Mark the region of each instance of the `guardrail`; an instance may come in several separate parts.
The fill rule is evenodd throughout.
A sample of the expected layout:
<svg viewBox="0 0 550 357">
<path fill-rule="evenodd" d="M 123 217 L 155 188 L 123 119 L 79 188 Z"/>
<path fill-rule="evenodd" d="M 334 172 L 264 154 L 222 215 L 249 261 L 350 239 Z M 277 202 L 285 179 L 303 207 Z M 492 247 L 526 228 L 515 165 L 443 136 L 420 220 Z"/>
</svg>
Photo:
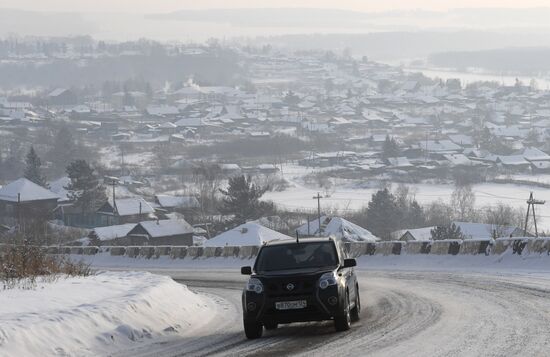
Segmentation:
<svg viewBox="0 0 550 357">
<path fill-rule="evenodd" d="M 373 243 L 359 242 L 344 243 L 345 251 L 349 257 L 371 256 L 376 255 L 386 256 L 397 255 L 498 255 L 508 252 L 518 255 L 550 255 L 550 238 L 517 237 L 517 238 L 479 239 L 428 241 L 386 241 Z M 260 246 L 234 246 L 214 247 L 192 246 L 104 246 L 100 247 L 94 246 L 46 246 L 44 248 L 48 254 L 95 255 L 101 253 L 109 254 L 114 257 L 122 257 L 146 259 L 158 259 L 162 257 L 173 259 L 206 259 L 215 258 L 226 259 L 230 258 L 246 260 L 256 258 Z M 10 245 L 0 245 L 0 250 L 5 247 Z"/>
</svg>

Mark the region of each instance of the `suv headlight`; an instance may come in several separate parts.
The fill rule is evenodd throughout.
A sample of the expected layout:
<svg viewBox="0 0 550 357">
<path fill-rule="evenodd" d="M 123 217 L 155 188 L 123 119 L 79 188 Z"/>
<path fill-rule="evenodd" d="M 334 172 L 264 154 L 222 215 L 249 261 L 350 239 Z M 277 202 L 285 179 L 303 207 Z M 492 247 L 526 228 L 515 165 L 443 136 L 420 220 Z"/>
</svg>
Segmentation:
<svg viewBox="0 0 550 357">
<path fill-rule="evenodd" d="M 254 293 L 261 294 L 263 291 L 263 285 L 261 281 L 259 279 L 255 278 L 250 278 L 246 286 L 246 290 L 249 291 L 256 292 Z"/>
<path fill-rule="evenodd" d="M 324 289 L 325 289 L 329 286 L 336 285 L 337 283 L 337 278 L 334 272 L 330 272 L 322 275 L 319 280 L 319 288 Z"/>
</svg>

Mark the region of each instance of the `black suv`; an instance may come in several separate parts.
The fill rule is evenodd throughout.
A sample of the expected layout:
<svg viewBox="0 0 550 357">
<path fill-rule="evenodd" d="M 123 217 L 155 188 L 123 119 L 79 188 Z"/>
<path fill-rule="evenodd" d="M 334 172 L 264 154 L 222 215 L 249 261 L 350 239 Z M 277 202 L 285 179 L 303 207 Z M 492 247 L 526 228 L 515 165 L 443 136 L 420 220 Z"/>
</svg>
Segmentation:
<svg viewBox="0 0 550 357">
<path fill-rule="evenodd" d="M 337 331 L 348 330 L 352 321 L 359 320 L 360 302 L 358 282 L 353 268 L 356 264 L 355 259 L 346 259 L 340 242 L 331 238 L 307 238 L 309 239 L 277 241 L 261 246 L 254 267 L 242 267 L 240 273 L 251 276 L 246 285 L 242 297 L 244 328 L 247 338 L 252 339 L 261 337 L 264 326 L 267 330 L 276 329 L 281 324 L 297 322 L 333 320 Z"/>
</svg>

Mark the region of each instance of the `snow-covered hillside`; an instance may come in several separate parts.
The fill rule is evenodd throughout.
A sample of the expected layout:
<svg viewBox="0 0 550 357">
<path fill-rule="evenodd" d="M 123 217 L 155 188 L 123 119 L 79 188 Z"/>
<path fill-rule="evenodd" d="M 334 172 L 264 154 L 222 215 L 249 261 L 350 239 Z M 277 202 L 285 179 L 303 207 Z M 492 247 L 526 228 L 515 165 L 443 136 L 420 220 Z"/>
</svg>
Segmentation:
<svg viewBox="0 0 550 357">
<path fill-rule="evenodd" d="M 179 337 L 192 334 L 207 324 L 216 316 L 217 307 L 210 298 L 196 294 L 169 278 L 144 272 L 104 272 L 95 276 L 87 277 L 62 278 L 53 283 L 39 283 L 36 289 L 30 290 L 17 289 L 0 291 L 0 356 L 94 356 L 107 355 L 130 348 L 138 343 L 142 345 L 173 337 Z"/>
</svg>

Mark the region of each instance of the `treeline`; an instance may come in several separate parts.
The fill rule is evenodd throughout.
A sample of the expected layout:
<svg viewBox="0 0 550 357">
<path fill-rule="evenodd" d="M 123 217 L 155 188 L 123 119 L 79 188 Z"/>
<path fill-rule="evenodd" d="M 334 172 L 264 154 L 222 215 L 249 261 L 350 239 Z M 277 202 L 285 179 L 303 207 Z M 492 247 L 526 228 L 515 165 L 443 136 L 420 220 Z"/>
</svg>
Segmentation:
<svg viewBox="0 0 550 357">
<path fill-rule="evenodd" d="M 80 61 L 68 59 L 55 59 L 39 66 L 32 63 L 17 63 L 11 62 L 0 65 L 0 81 L 4 87 L 19 86 L 60 86 L 67 87 L 74 86 L 99 85 L 106 81 L 124 81 L 128 79 L 138 77 L 157 86 L 161 86 L 167 81 L 171 82 L 186 81 L 191 75 L 204 82 L 216 83 L 218 85 L 231 85 L 233 81 L 242 71 L 234 55 L 218 56 L 207 55 L 201 56 L 180 55 L 174 56 L 168 56 L 162 55 L 140 55 L 94 58 L 86 60 L 84 66 Z"/>
<path fill-rule="evenodd" d="M 398 239 L 392 233 L 401 230 L 428 227 L 442 227 L 449 230 L 453 221 L 482 223 L 494 225 L 494 230 L 497 235 L 501 234 L 506 226 L 514 226 L 523 228 L 524 210 L 502 203 L 484 206 L 476 206 L 476 197 L 470 185 L 457 186 L 448 201 L 438 200 L 425 205 L 420 205 L 415 198 L 414 191 L 407 186 L 400 184 L 394 191 L 386 188 L 380 190 L 373 195 L 367 207 L 359 212 L 350 214 L 344 214 L 348 219 L 366 228 L 375 235 L 385 240 Z"/>
</svg>

